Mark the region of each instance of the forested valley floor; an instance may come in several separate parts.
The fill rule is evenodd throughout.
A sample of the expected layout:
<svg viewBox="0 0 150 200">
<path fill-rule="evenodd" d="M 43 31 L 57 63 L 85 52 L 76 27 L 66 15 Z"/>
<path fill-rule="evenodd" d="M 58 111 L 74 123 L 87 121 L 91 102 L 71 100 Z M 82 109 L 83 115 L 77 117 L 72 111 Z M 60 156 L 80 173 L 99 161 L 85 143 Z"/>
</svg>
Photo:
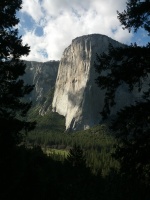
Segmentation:
<svg viewBox="0 0 150 200">
<path fill-rule="evenodd" d="M 52 199 L 68 200 L 72 199 L 76 200 L 80 199 L 93 200 L 99 199 L 110 200 L 123 200 L 146 199 L 149 197 L 149 193 L 143 185 L 137 181 L 136 177 L 130 179 L 120 173 L 120 165 L 114 156 L 115 149 L 117 142 L 113 135 L 107 127 L 107 124 L 103 124 L 84 131 L 73 132 L 69 133 L 65 132 L 64 119 L 65 118 L 55 113 L 50 112 L 43 116 L 38 115 L 38 108 L 36 107 L 29 112 L 28 119 L 36 120 L 37 124 L 36 128 L 28 134 L 23 143 L 18 147 L 19 149 L 18 153 L 15 153 L 16 160 L 15 167 L 13 162 L 14 175 L 18 178 L 10 189 L 11 193 L 7 193 L 8 197 L 13 195 L 19 199 L 21 194 L 25 194 L 22 199 L 28 198 L 29 194 L 31 199 Z M 15 169 L 20 169 L 19 172 Z M 17 192 L 18 197 L 15 196 Z"/>
</svg>

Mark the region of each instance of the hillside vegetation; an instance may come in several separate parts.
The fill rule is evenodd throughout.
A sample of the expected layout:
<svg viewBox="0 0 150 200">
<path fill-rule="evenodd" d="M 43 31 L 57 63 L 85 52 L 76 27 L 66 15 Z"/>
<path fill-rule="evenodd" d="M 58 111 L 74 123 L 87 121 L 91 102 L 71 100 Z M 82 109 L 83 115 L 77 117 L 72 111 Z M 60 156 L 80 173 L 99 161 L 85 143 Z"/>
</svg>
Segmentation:
<svg viewBox="0 0 150 200">
<path fill-rule="evenodd" d="M 108 130 L 106 125 L 102 125 L 96 126 L 88 130 L 73 132 L 69 133 L 65 132 L 65 121 L 64 117 L 50 111 L 44 116 L 39 115 L 38 112 L 39 108 L 36 107 L 31 110 L 29 114 L 29 118 L 36 120 L 37 124 L 36 128 L 31 132 L 28 135 L 26 139 L 26 144 L 29 146 L 41 146 L 45 152 L 51 152 L 50 155 L 54 158 L 63 161 L 65 158 L 66 153 L 63 154 L 55 150 L 63 150 L 68 151 L 75 145 L 79 145 L 83 150 L 86 157 L 87 162 L 87 166 L 91 168 L 94 173 L 102 172 L 105 177 L 112 168 L 116 169 L 120 168 L 118 163 L 112 156 L 113 151 L 114 153 L 115 140 L 112 134 Z"/>
</svg>

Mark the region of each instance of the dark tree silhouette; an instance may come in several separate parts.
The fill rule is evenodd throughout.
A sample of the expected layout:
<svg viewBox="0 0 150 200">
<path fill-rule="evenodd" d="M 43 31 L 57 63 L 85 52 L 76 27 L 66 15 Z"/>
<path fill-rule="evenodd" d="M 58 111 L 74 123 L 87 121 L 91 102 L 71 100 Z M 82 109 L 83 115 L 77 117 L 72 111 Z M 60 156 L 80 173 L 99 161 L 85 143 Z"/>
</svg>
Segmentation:
<svg viewBox="0 0 150 200">
<path fill-rule="evenodd" d="M 11 191 L 15 188 L 16 182 L 14 181 L 19 179 L 19 177 L 15 176 L 16 172 L 21 172 L 21 168 L 20 170 L 17 163 L 21 162 L 17 158 L 18 146 L 22 141 L 27 132 L 35 126 L 35 122 L 27 122 L 26 117 L 27 112 L 31 106 L 31 102 L 24 102 L 24 96 L 28 94 L 32 91 L 33 87 L 29 85 L 25 85 L 23 81 L 20 76 L 24 75 L 26 65 L 19 59 L 24 55 L 28 55 L 29 51 L 29 47 L 27 45 L 23 46 L 21 37 L 18 36 L 18 31 L 16 27 L 20 20 L 16 18 L 16 13 L 21 7 L 22 0 L 1 0 L 0 3 L 0 178 L 0 199 L 6 199 L 7 194 L 11 195 Z"/>
<path fill-rule="evenodd" d="M 86 161 L 85 157 L 83 153 L 83 151 L 80 146 L 74 145 L 72 149 L 71 148 L 67 157 L 67 161 L 71 166 L 76 167 L 86 167 Z"/>
<path fill-rule="evenodd" d="M 123 83 L 127 84 L 130 92 L 136 89 L 140 92 L 141 98 L 137 101 L 133 105 L 122 108 L 118 113 L 116 117 L 112 122 L 111 127 L 115 132 L 120 144 L 117 148 L 115 156 L 120 161 L 121 165 L 121 169 L 123 173 L 127 172 L 133 177 L 137 177 L 146 183 L 149 183 L 150 175 L 150 86 L 150 81 L 149 77 L 150 69 L 150 42 L 145 46 L 139 46 L 136 44 L 132 44 L 123 48 L 115 48 L 110 45 L 109 51 L 108 55 L 104 53 L 97 57 L 97 64 L 95 64 L 96 70 L 100 74 L 96 81 L 101 89 L 106 89 L 105 104 L 102 114 L 104 118 L 108 117 L 111 111 L 111 107 L 115 105 L 115 93 L 118 87 Z M 118 11 L 118 17 L 122 25 L 130 31 L 132 27 L 135 32 L 140 28 L 144 28 L 147 33 L 150 34 L 150 1 L 148 0 L 143 1 L 135 0 L 128 0 L 127 3 L 126 10 L 120 14 Z"/>
<path fill-rule="evenodd" d="M 150 24 L 149 20 L 150 10 L 150 1 L 148 0 L 128 0 L 126 4 L 126 10 L 123 11 L 125 12 L 120 13 L 117 10 L 118 15 L 118 19 L 119 19 L 124 28 L 124 29 L 128 29 L 130 32 L 133 27 L 135 32 L 139 29 L 137 28 L 144 28 L 149 34 L 150 32 Z"/>
<path fill-rule="evenodd" d="M 23 46 L 21 37 L 18 36 L 18 31 L 16 27 L 20 20 L 16 18 L 16 13 L 21 7 L 22 0 L 1 0 L 0 5 L 0 148 L 10 149 L 19 144 L 22 140 L 23 135 L 27 132 L 34 127 L 34 123 L 27 122 L 25 118 L 27 112 L 31 106 L 31 102 L 24 102 L 23 97 L 31 92 L 34 86 L 26 85 L 20 78 L 25 72 L 26 65 L 20 60 L 21 56 L 29 54 L 29 48 L 27 45 Z"/>
</svg>

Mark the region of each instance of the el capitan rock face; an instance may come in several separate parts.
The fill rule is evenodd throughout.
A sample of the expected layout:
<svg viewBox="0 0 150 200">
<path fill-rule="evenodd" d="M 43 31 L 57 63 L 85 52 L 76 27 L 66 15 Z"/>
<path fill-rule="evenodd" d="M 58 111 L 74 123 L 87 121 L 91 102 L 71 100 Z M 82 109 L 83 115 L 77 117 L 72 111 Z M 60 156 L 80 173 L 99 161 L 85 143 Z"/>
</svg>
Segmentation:
<svg viewBox="0 0 150 200">
<path fill-rule="evenodd" d="M 81 130 L 86 129 L 95 125 L 99 124 L 101 118 L 100 113 L 103 109 L 104 101 L 105 91 L 100 90 L 100 88 L 96 85 L 95 80 L 99 75 L 95 72 L 94 63 L 96 60 L 96 53 L 100 54 L 108 51 L 108 47 L 110 43 L 115 47 L 124 46 L 124 45 L 104 35 L 96 34 L 88 35 L 79 37 L 73 40 L 71 45 L 64 50 L 61 61 L 51 61 L 43 63 L 41 62 L 27 61 L 23 61 L 27 64 L 26 73 L 23 78 L 27 84 L 35 85 L 33 92 L 26 98 L 32 100 L 34 106 L 38 106 L 38 110 L 40 115 L 45 115 L 51 108 L 51 103 L 54 111 L 58 112 L 61 115 L 65 116 L 66 122 L 66 130 L 70 131 Z M 111 115 L 115 114 L 121 107 L 126 105 L 133 104 L 137 98 L 140 98 L 140 94 L 135 90 L 130 94 L 125 84 L 120 86 L 116 93 L 116 106 L 112 110 Z M 54 96 L 52 95 L 54 90 Z"/>
<path fill-rule="evenodd" d="M 115 47 L 123 46 L 124 45 L 104 35 L 96 34 L 88 35 L 79 37 L 73 40 L 71 45 L 65 49 L 62 58 L 60 62 L 56 81 L 55 88 L 54 96 L 52 106 L 53 106 L 53 110 L 66 117 L 66 130 L 79 130 L 86 129 L 90 127 L 99 123 L 101 119 L 100 112 L 102 110 L 104 103 L 104 91 L 101 91 L 99 87 L 96 85 L 95 80 L 98 75 L 95 71 L 94 64 L 96 60 L 96 53 L 100 54 L 100 53 L 108 51 L 109 42 Z M 134 100 L 134 94 L 130 95 L 125 85 L 120 87 L 117 91 L 117 106 L 113 108 L 112 114 L 118 110 L 122 105 L 131 104 Z"/>
</svg>

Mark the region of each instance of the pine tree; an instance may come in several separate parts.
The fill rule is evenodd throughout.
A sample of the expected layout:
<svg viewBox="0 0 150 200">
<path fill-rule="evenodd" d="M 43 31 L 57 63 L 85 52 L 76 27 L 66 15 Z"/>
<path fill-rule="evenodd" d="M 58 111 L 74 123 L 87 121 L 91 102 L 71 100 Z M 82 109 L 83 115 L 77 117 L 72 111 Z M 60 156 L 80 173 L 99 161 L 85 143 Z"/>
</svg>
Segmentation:
<svg viewBox="0 0 150 200">
<path fill-rule="evenodd" d="M 24 97 L 32 91 L 33 87 L 25 84 L 21 78 L 22 75 L 24 75 L 26 66 L 20 59 L 22 55 L 28 55 L 30 50 L 28 45 L 23 46 L 21 37 L 18 36 L 18 31 L 17 26 L 20 20 L 16 18 L 16 13 L 21 7 L 22 0 L 1 0 L 0 3 L 0 186 L 0 199 L 9 199 L 13 194 L 14 190 L 18 191 L 17 190 L 19 184 L 22 179 L 21 178 L 20 174 L 25 171 L 23 164 L 25 160 L 24 155 L 27 155 L 25 150 L 23 153 L 20 147 L 19 149 L 19 144 L 23 141 L 23 137 L 27 134 L 28 131 L 35 127 L 35 122 L 28 122 L 26 119 L 26 115 L 31 106 L 31 102 L 26 102 Z M 22 154 L 24 156 L 19 156 Z"/>
<path fill-rule="evenodd" d="M 99 76 L 96 81 L 101 89 L 106 89 L 105 100 L 105 105 L 101 114 L 102 114 L 105 119 L 109 116 L 112 107 L 116 104 L 115 99 L 116 91 L 120 85 L 124 83 L 128 86 L 130 93 L 136 88 L 142 94 L 140 100 L 135 101 L 134 105 L 127 106 L 121 109 L 118 113 L 116 117 L 112 122 L 110 128 L 115 132 L 118 139 L 121 145 L 118 145 L 115 156 L 121 163 L 121 169 L 123 173 L 128 173 L 130 176 L 138 178 L 146 183 L 150 183 L 150 86 L 150 81 L 149 77 L 150 69 L 150 42 L 145 46 L 139 46 L 136 44 L 132 44 L 123 48 L 115 48 L 110 44 L 108 55 L 104 53 L 97 57 L 97 64 L 95 64 L 96 69 L 99 74 Z M 139 28 L 143 28 L 150 36 L 150 1 L 148 0 L 143 1 L 135 0 L 128 0 L 125 11 L 121 13 L 117 12 L 120 21 L 124 28 L 129 30 L 130 32 L 133 27 L 135 33 Z"/>
<path fill-rule="evenodd" d="M 27 113 L 31 106 L 31 102 L 25 102 L 23 99 L 25 95 L 29 94 L 32 90 L 33 86 L 29 85 L 25 85 L 21 77 L 25 72 L 26 65 L 19 59 L 24 55 L 28 55 L 30 50 L 28 45 L 23 45 L 21 37 L 18 36 L 18 29 L 16 28 L 20 20 L 16 17 L 16 13 L 21 7 L 22 0 L 1 0 L 0 3 L 0 151 L 4 151 L 10 149 L 10 150 L 17 145 L 22 141 L 23 137 L 28 131 L 34 127 L 35 123 L 27 122 L 25 118 Z"/>
<path fill-rule="evenodd" d="M 85 157 L 83 153 L 83 151 L 80 146 L 74 145 L 72 149 L 71 148 L 67 157 L 67 162 L 73 167 L 79 168 L 86 167 L 86 161 Z"/>
</svg>

